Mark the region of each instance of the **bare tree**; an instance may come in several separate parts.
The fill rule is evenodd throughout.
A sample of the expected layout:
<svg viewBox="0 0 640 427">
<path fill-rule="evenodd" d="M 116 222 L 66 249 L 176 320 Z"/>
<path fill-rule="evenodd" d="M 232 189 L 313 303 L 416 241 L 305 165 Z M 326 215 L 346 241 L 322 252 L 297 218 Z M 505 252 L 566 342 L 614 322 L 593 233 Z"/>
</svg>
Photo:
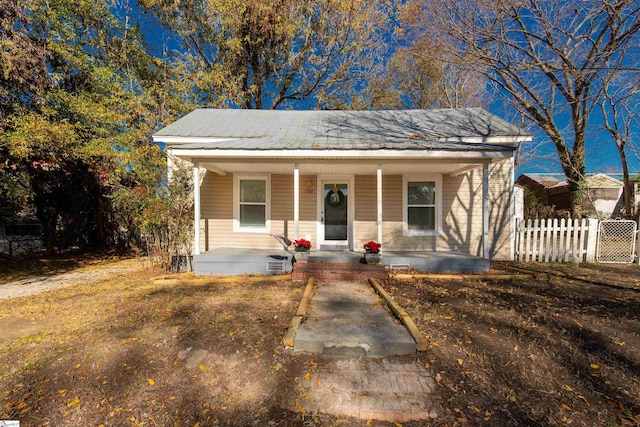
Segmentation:
<svg viewBox="0 0 640 427">
<path fill-rule="evenodd" d="M 603 116 L 603 126 L 610 135 L 615 143 L 622 167 L 624 190 L 623 194 L 624 200 L 625 215 L 630 218 L 634 216 L 636 206 L 632 203 L 633 187 L 631 183 L 627 155 L 628 149 L 632 143 L 633 129 L 637 127 L 640 116 L 635 110 L 640 92 L 638 77 L 638 73 L 634 72 L 618 78 L 602 82 L 602 97 L 599 105 Z"/>
<path fill-rule="evenodd" d="M 621 68 L 637 60 L 634 53 L 628 49 L 640 29 L 640 3 L 636 0 L 463 0 L 453 2 L 449 0 L 415 0 L 420 2 L 424 29 L 434 37 L 452 39 L 455 43 L 444 44 L 452 55 L 486 76 L 496 89 L 496 94 L 506 95 L 520 112 L 543 130 L 555 147 L 562 168 L 569 184 L 572 214 L 580 216 L 582 212 L 586 149 L 586 135 L 590 117 L 602 94 L 601 81 L 611 79 Z"/>
</svg>

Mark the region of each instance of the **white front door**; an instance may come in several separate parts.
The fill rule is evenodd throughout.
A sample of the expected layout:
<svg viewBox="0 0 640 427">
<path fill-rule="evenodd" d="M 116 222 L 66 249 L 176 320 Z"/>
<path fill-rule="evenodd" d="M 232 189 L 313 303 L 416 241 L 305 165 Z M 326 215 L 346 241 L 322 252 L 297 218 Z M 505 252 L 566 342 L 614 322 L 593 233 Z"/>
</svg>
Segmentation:
<svg viewBox="0 0 640 427">
<path fill-rule="evenodd" d="M 318 210 L 319 214 L 318 223 L 318 237 L 319 249 L 332 250 L 346 250 L 350 248 L 350 241 L 353 206 L 353 199 L 351 179 L 323 178 L 319 180 L 319 190 Z"/>
</svg>

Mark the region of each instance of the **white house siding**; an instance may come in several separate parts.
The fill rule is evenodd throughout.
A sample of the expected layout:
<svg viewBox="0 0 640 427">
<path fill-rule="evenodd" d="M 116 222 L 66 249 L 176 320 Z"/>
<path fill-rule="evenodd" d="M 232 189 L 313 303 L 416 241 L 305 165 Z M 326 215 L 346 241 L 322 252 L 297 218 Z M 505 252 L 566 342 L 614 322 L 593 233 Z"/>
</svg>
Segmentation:
<svg viewBox="0 0 640 427">
<path fill-rule="evenodd" d="M 354 249 L 360 250 L 366 242 L 377 240 L 377 193 L 376 184 L 377 180 L 375 175 L 359 175 L 355 177 L 355 230 Z"/>
<path fill-rule="evenodd" d="M 443 176 L 443 212 L 444 218 L 442 238 L 438 239 L 438 250 L 456 250 L 478 256 L 482 256 L 482 169 L 478 168 L 456 178 L 448 175 Z M 511 170 L 511 162 L 507 160 L 491 164 L 489 168 L 489 246 L 492 259 L 509 259 L 511 254 L 510 241 L 512 223 L 510 182 Z"/>
<path fill-rule="evenodd" d="M 482 245 L 482 170 L 479 168 L 458 177 L 443 175 L 442 184 L 442 199 L 443 231 L 441 236 L 403 236 L 403 175 L 383 175 L 383 250 L 421 250 L 458 251 L 480 256 Z M 233 233 L 233 174 L 221 176 L 209 171 L 205 176 L 201 188 L 201 210 L 202 224 L 201 239 L 203 251 L 221 247 L 280 248 L 279 244 L 269 234 L 257 233 Z M 495 242 L 490 246 L 493 259 L 508 259 L 510 255 L 510 185 L 511 164 L 509 160 L 490 165 L 490 236 Z M 355 181 L 354 250 L 360 250 L 366 241 L 377 240 L 376 212 L 376 175 L 357 175 Z M 271 176 L 271 233 L 294 238 L 295 226 L 293 219 L 293 175 L 275 174 Z M 317 241 L 317 176 L 301 175 L 299 235 L 303 238 L 309 238 L 314 245 Z"/>
<path fill-rule="evenodd" d="M 385 249 L 394 250 L 423 250 L 456 251 L 477 256 L 482 256 L 482 170 L 480 167 L 465 174 L 455 177 L 445 174 L 442 178 L 442 202 L 443 230 L 439 237 L 421 237 L 403 236 L 403 226 L 402 175 L 384 175 L 383 180 L 383 244 Z M 511 251 L 510 246 L 511 225 L 510 190 L 511 163 L 508 159 L 489 166 L 489 207 L 490 219 L 489 224 L 490 249 L 492 259 L 509 259 Z M 356 232 L 356 240 L 363 241 L 376 234 L 357 230 L 363 226 L 358 222 Z M 367 228 L 375 230 L 375 221 L 368 221 Z M 375 213 L 375 204 L 359 210 L 372 209 Z M 363 193 L 362 189 L 357 186 L 357 193 Z M 372 182 L 375 189 L 375 177 L 371 177 Z M 361 243 L 356 241 L 356 247 Z"/>
<path fill-rule="evenodd" d="M 207 172 L 204 178 L 200 189 L 201 195 L 201 251 L 224 247 L 263 248 L 281 248 L 280 244 L 272 237 L 265 233 L 233 232 L 233 174 L 219 175 L 212 172 Z M 271 233 L 284 235 L 290 239 L 294 239 L 295 227 L 293 219 L 293 175 L 275 174 L 271 176 Z M 300 236 L 304 238 L 309 236 L 312 242 L 316 241 L 316 194 L 302 192 L 300 199 Z M 301 176 L 301 182 L 311 182 L 315 189 L 315 176 Z"/>
<path fill-rule="evenodd" d="M 515 211 L 515 206 L 513 206 L 513 165 L 512 160 L 508 159 L 492 164 L 489 169 L 490 178 L 489 205 L 489 230 L 491 259 L 498 260 L 507 260 L 511 259 L 512 253 L 512 237 L 515 232 L 515 222 L 513 218 Z"/>
<path fill-rule="evenodd" d="M 317 179 L 315 175 L 300 175 L 300 184 L 299 227 L 299 237 L 310 240 L 315 247 L 317 240 L 317 184 Z M 291 182 L 291 191 L 288 196 L 291 200 L 292 206 L 291 211 L 289 231 L 289 236 L 293 241 L 295 230 L 295 225 L 293 219 L 293 174 L 283 176 Z"/>
</svg>

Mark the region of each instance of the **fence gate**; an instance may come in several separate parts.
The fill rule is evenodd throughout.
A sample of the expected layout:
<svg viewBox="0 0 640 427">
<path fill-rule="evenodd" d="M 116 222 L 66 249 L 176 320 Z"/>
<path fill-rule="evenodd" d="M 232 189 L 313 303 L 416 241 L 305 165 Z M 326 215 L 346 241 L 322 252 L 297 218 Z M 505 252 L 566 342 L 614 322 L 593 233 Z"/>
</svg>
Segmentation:
<svg viewBox="0 0 640 427">
<path fill-rule="evenodd" d="M 599 226 L 599 239 L 596 258 L 598 262 L 607 263 L 633 263 L 635 257 L 636 235 L 637 225 L 635 221 L 631 220 L 602 220 Z"/>
</svg>

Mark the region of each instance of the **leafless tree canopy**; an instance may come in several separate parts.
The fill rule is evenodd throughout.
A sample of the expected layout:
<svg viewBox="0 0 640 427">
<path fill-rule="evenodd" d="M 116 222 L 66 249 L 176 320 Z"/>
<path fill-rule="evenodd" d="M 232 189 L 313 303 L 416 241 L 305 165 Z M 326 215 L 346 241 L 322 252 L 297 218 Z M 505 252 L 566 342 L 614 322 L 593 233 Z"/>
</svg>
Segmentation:
<svg viewBox="0 0 640 427">
<path fill-rule="evenodd" d="M 585 138 L 590 117 L 602 98 L 603 82 L 611 81 L 622 69 L 637 67 L 635 45 L 640 27 L 640 3 L 636 0 L 457 0 L 422 0 L 420 17 L 426 30 L 435 38 L 444 38 L 456 41 L 447 45 L 452 55 L 486 76 L 496 89 L 496 95 L 506 95 L 512 100 L 517 110 L 542 129 L 554 145 L 571 188 L 573 213 L 580 214 L 585 170 Z"/>
</svg>

